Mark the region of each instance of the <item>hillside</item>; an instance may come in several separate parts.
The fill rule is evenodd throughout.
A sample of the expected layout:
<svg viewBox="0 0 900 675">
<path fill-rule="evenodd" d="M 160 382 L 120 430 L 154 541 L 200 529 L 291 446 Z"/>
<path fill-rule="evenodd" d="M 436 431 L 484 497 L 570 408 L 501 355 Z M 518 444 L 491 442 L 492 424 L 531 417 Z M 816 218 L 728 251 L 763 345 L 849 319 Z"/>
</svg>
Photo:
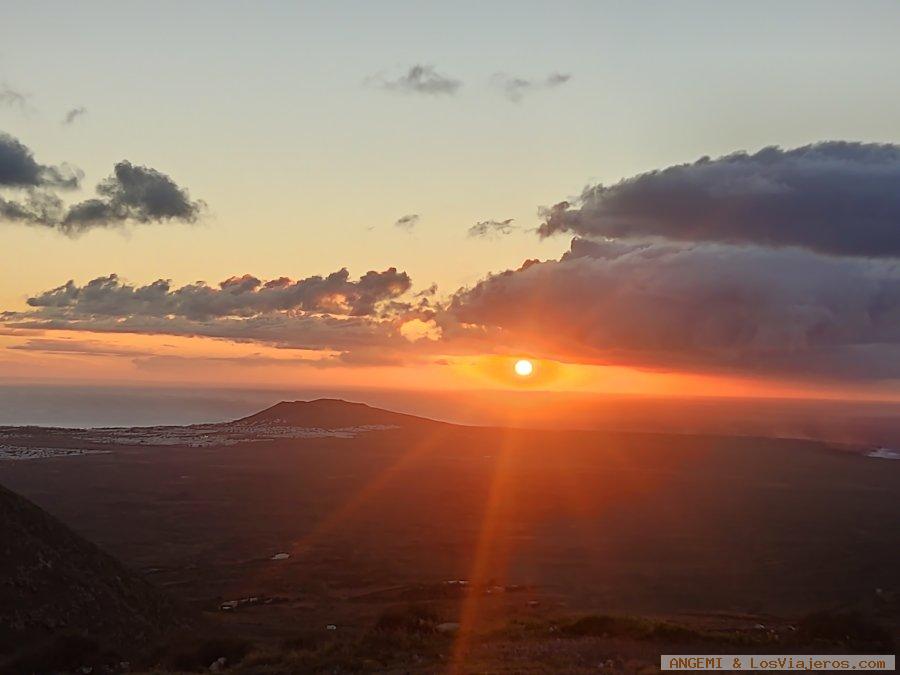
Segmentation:
<svg viewBox="0 0 900 675">
<path fill-rule="evenodd" d="M 181 614 L 169 599 L 144 580 L 93 544 L 85 540 L 31 502 L 0 486 L 0 595 L 0 664 L 14 653 L 32 646 L 42 651 L 41 642 L 65 635 L 85 637 L 103 647 L 134 648 L 160 635 L 181 621 Z"/>
<path fill-rule="evenodd" d="M 284 401 L 247 417 L 235 421 L 239 424 L 276 424 L 288 426 L 329 429 L 345 428 L 370 425 L 399 426 L 406 427 L 414 424 L 431 423 L 439 423 L 410 415 L 375 408 L 363 403 L 355 403 L 337 399 L 322 398 L 310 401 Z"/>
</svg>

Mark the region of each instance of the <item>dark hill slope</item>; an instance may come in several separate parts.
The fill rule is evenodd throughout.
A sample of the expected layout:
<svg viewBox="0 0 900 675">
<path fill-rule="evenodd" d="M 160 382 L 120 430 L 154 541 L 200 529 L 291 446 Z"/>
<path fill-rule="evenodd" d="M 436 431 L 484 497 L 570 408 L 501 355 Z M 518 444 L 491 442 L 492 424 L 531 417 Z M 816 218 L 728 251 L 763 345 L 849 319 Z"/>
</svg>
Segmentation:
<svg viewBox="0 0 900 675">
<path fill-rule="evenodd" d="M 93 544 L 85 540 L 31 502 L 0 486 L 0 664 L 13 653 L 63 635 L 79 635 L 123 653 L 149 642 L 183 621 L 182 614 L 164 594 Z"/>
<path fill-rule="evenodd" d="M 257 413 L 235 421 L 244 424 L 280 424 L 289 426 L 330 429 L 369 425 L 378 425 L 407 427 L 413 425 L 440 423 L 409 415 L 380 409 L 361 403 L 353 403 L 338 399 L 318 399 L 311 401 L 284 401 Z"/>
</svg>

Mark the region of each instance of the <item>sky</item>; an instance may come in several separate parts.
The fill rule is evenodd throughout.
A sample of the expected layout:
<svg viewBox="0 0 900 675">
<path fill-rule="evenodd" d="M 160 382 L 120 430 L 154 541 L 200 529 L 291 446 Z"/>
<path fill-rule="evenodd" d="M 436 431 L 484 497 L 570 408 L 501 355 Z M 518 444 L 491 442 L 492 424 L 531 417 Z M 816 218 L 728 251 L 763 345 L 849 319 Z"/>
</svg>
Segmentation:
<svg viewBox="0 0 900 675">
<path fill-rule="evenodd" d="M 398 389 L 503 388 L 616 393 L 900 398 L 900 148 L 900 5 L 894 2 L 497 2 L 340 2 L 30 2 L 6 8 L 0 34 L 0 362 L 0 381 L 20 383 L 381 387 Z M 522 357 L 536 362 L 534 377 L 516 379 L 510 365 Z"/>
</svg>

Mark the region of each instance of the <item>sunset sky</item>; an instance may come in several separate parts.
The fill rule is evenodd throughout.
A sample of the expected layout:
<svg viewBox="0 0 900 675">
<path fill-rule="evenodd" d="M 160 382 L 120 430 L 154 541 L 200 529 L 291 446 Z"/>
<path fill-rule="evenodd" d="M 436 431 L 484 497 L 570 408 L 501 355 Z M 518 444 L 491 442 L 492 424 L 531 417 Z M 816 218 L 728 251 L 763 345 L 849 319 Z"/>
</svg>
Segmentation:
<svg viewBox="0 0 900 675">
<path fill-rule="evenodd" d="M 19 3 L 4 10 L 0 58 L 0 382 L 124 384 L 427 389 L 504 388 L 666 394 L 900 398 L 900 145 L 900 4 L 893 2 L 435 2 Z M 521 357 L 533 361 L 534 373 L 517 377 L 512 365 Z"/>
</svg>

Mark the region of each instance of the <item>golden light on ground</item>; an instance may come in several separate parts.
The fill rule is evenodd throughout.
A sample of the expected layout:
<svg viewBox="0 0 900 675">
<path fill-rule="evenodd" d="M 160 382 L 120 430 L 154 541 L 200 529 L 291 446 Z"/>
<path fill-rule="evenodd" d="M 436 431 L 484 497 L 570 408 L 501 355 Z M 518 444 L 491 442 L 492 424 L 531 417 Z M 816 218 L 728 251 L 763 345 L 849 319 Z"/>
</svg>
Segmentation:
<svg viewBox="0 0 900 675">
<path fill-rule="evenodd" d="M 533 372 L 534 368 L 532 362 L 526 359 L 520 359 L 515 363 L 514 368 L 516 374 L 521 377 L 526 377 L 530 376 Z"/>
</svg>

